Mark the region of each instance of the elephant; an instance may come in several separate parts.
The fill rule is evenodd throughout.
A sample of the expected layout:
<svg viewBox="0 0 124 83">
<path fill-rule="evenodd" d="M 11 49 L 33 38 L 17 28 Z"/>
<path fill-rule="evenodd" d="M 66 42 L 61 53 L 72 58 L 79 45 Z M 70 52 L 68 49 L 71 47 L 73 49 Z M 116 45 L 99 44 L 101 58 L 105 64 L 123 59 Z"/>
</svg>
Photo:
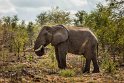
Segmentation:
<svg viewBox="0 0 124 83">
<path fill-rule="evenodd" d="M 51 43 L 52 47 L 53 45 L 55 49 L 55 54 L 58 65 L 59 68 L 61 69 L 65 69 L 67 67 L 66 62 L 66 57 L 67 53 L 70 53 L 79 55 L 83 55 L 85 57 L 86 61 L 84 69 L 83 70 L 82 69 L 83 73 L 89 73 L 90 71 L 90 64 L 92 60 L 94 69 L 92 72 L 95 73 L 97 73 L 99 72 L 99 68 L 97 60 L 98 41 L 97 38 L 92 31 L 88 28 L 71 26 L 72 27 L 66 26 L 66 27 L 63 25 L 56 25 L 54 26 L 43 26 L 43 27 L 39 33 L 39 34 L 34 44 L 34 50 L 36 55 L 38 56 L 42 56 L 44 53 L 44 49 L 47 45 Z"/>
</svg>

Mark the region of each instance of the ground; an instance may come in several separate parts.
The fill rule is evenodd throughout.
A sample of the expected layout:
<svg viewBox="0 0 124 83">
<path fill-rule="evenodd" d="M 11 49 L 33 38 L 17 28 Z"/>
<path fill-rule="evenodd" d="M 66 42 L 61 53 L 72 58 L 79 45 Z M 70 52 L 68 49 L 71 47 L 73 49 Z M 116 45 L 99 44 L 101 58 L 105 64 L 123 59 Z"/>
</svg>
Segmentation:
<svg viewBox="0 0 124 83">
<path fill-rule="evenodd" d="M 17 55 L 11 54 L 7 54 L 6 56 L 1 55 L 0 66 L 0 83 L 106 83 L 124 83 L 124 67 L 117 67 L 116 72 L 112 73 L 106 73 L 100 66 L 100 73 L 87 73 L 83 74 L 82 71 L 81 71 L 84 66 L 84 62 L 85 62 L 84 58 L 81 57 L 76 55 L 70 54 L 67 55 L 67 64 L 68 68 L 65 70 L 63 70 L 64 71 L 69 70 L 69 71 L 64 74 L 59 72 L 63 71 L 62 70 L 60 70 L 57 66 L 57 64 L 55 58 L 53 58 L 47 55 L 45 55 L 41 57 L 36 56 L 34 53 L 27 53 L 25 56 L 21 55 L 20 54 L 20 59 L 17 58 Z M 91 65 L 91 71 L 93 70 L 92 63 Z M 53 60 L 50 59 L 52 58 Z"/>
</svg>

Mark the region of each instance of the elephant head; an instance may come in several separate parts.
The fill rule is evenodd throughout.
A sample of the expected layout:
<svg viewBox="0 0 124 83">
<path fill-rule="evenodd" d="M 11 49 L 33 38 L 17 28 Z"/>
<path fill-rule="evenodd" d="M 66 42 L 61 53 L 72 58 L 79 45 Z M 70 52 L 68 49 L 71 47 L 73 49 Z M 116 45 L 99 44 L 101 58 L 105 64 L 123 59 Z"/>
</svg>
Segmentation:
<svg viewBox="0 0 124 83">
<path fill-rule="evenodd" d="M 68 38 L 68 32 L 66 28 L 62 25 L 59 25 L 51 27 L 47 26 L 44 26 L 41 30 L 37 38 L 35 43 L 34 48 L 35 53 L 39 56 L 42 56 L 44 53 L 44 47 L 51 43 L 54 47 L 55 46 L 62 42 L 66 41 Z"/>
</svg>

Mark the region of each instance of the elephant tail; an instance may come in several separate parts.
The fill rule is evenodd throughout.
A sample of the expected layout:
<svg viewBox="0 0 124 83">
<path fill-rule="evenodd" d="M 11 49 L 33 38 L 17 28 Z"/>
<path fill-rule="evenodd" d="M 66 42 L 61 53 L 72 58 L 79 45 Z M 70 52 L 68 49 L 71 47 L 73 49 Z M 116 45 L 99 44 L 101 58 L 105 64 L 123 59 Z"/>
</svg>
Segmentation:
<svg viewBox="0 0 124 83">
<path fill-rule="evenodd" d="M 96 50 L 97 54 L 96 52 L 97 60 L 97 62 L 100 63 L 100 61 L 98 57 L 99 57 L 99 46 L 98 48 L 99 44 L 98 42 L 97 45 L 97 50 L 96 48 L 97 52 Z"/>
<path fill-rule="evenodd" d="M 99 56 L 98 53 L 98 46 L 99 44 L 97 42 L 97 58 Z"/>
</svg>

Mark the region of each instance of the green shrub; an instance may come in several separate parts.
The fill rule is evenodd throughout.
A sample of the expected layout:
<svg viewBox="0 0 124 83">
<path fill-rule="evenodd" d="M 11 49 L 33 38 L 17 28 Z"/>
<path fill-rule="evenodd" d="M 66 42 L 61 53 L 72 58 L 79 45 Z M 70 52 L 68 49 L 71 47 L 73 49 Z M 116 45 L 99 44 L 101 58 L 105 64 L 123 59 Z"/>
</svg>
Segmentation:
<svg viewBox="0 0 124 83">
<path fill-rule="evenodd" d="M 33 60 L 33 56 L 31 54 L 26 57 L 26 58 L 28 61 L 32 61 Z"/>
<path fill-rule="evenodd" d="M 116 63 L 114 62 L 113 61 L 110 56 L 108 52 L 106 51 L 105 50 L 104 55 L 101 66 L 102 66 L 102 70 L 103 68 L 105 72 L 110 73 L 114 73 L 116 70 Z"/>
<path fill-rule="evenodd" d="M 71 77 L 75 75 L 75 74 L 74 70 L 68 69 L 64 70 L 61 70 L 59 73 L 60 76 L 69 77 Z"/>
<path fill-rule="evenodd" d="M 48 47 L 50 50 L 48 53 L 49 56 L 52 62 L 55 62 L 55 53 L 54 46 L 53 48 L 50 44 Z"/>
</svg>

